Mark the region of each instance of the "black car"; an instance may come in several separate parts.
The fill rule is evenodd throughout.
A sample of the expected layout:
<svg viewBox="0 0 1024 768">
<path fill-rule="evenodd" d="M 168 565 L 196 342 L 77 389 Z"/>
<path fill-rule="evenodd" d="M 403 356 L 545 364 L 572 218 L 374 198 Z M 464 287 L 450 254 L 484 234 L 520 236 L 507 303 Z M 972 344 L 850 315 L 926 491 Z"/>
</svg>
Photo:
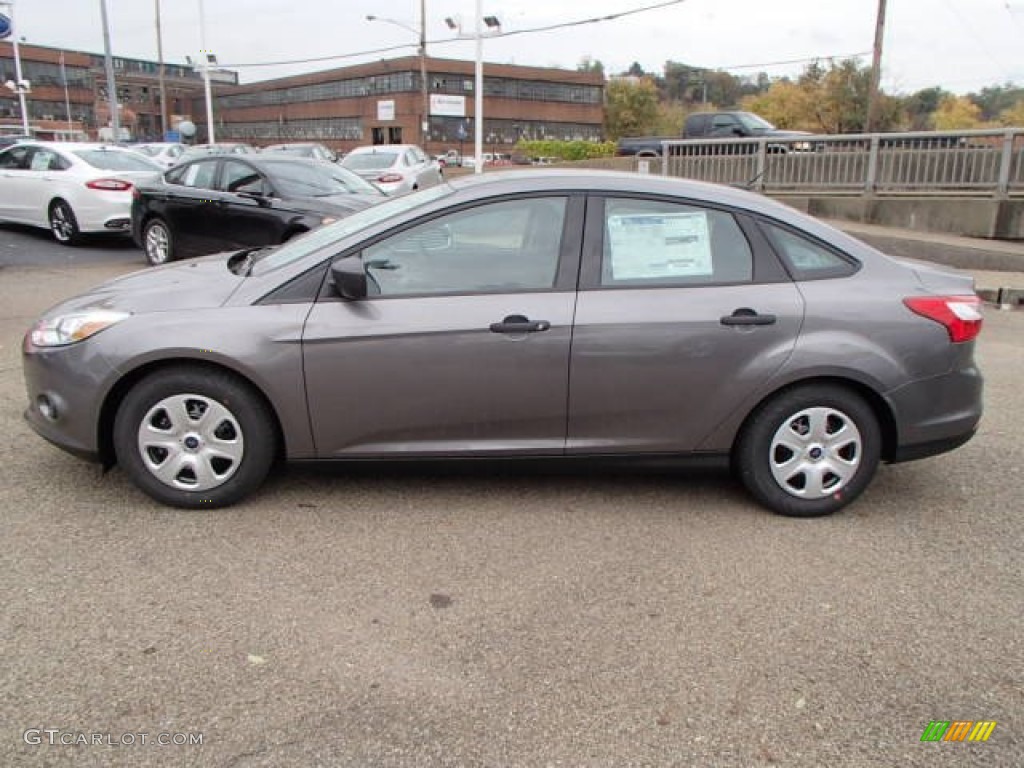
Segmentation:
<svg viewBox="0 0 1024 768">
<path fill-rule="evenodd" d="M 386 199 L 381 191 L 355 174 L 336 165 L 283 155 L 259 156 L 214 155 L 175 166 L 151 184 L 138 186 L 133 190 L 132 237 L 145 252 L 149 264 L 158 265 L 179 258 L 281 243 L 297 235 Z"/>
</svg>

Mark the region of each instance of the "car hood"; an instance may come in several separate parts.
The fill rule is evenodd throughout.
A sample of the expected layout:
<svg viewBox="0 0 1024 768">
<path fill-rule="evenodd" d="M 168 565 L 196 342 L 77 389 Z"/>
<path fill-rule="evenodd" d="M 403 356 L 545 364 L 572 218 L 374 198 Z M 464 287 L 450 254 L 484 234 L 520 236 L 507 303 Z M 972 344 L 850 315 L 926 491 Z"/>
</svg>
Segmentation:
<svg viewBox="0 0 1024 768">
<path fill-rule="evenodd" d="M 246 278 L 232 273 L 227 267 L 228 254 L 218 254 L 201 258 L 138 271 L 106 282 L 79 296 L 55 307 L 45 314 L 51 316 L 87 308 L 100 308 L 130 312 L 136 314 L 171 311 L 177 312 L 211 308 L 223 305 Z"/>
</svg>

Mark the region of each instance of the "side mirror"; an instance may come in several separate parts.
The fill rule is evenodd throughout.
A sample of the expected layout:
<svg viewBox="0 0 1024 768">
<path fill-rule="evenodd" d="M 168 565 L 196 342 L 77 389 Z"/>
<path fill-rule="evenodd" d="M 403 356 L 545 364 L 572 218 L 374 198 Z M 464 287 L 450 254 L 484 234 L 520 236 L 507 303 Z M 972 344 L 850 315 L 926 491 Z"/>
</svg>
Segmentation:
<svg viewBox="0 0 1024 768">
<path fill-rule="evenodd" d="M 350 300 L 358 300 L 363 299 L 368 295 L 367 277 L 365 268 L 361 257 L 357 255 L 337 260 L 333 262 L 330 269 L 335 289 L 342 298 Z"/>
</svg>

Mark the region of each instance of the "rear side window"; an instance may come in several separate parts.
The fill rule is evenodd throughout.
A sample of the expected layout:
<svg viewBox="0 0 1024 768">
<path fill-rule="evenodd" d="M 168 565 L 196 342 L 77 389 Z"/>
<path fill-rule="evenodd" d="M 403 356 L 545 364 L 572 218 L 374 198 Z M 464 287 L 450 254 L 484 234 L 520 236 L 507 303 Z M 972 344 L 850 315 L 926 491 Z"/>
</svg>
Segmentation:
<svg viewBox="0 0 1024 768">
<path fill-rule="evenodd" d="M 773 224 L 762 223 L 762 227 L 767 233 L 772 244 L 795 280 L 808 279 L 842 277 L 855 273 L 858 265 L 853 260 L 834 251 L 813 240 Z"/>
<path fill-rule="evenodd" d="M 749 244 L 733 216 L 721 211 L 654 200 L 611 198 L 606 201 L 604 243 L 601 284 L 610 287 L 653 286 L 676 286 L 751 282 L 753 275 L 753 254 Z"/>
</svg>

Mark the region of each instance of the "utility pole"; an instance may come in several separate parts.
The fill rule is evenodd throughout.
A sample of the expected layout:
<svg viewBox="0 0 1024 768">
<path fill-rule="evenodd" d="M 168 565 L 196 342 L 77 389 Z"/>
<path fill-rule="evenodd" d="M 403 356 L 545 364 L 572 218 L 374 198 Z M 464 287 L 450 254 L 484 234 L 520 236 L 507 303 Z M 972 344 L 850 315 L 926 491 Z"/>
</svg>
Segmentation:
<svg viewBox="0 0 1024 768">
<path fill-rule="evenodd" d="M 879 0 L 874 42 L 870 84 L 868 98 L 868 108 L 866 122 L 866 132 L 870 133 L 875 132 L 877 123 L 880 95 L 879 91 L 886 10 L 886 0 Z"/>
<path fill-rule="evenodd" d="M 161 19 L 161 13 L 160 0 L 155 0 L 155 14 L 158 58 L 158 67 L 160 114 L 161 138 L 163 141 L 168 129 L 167 118 L 166 100 L 165 77 L 165 69 L 162 44 Z"/>
</svg>

